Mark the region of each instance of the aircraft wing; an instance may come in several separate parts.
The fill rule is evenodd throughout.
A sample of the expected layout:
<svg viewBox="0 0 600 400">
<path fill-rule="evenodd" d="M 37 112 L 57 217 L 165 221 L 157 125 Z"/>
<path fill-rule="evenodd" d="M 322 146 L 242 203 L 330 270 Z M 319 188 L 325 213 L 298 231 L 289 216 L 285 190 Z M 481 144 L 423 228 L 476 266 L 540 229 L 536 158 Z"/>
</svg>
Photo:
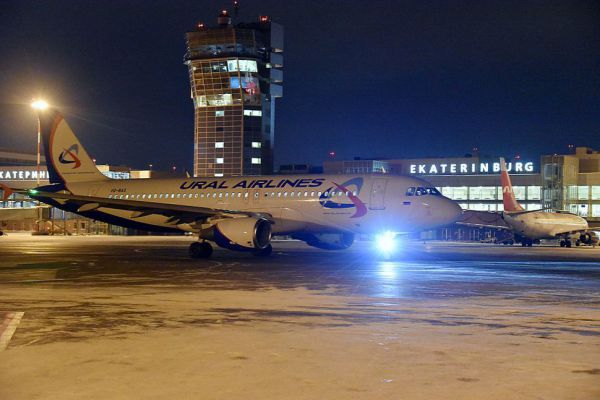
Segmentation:
<svg viewBox="0 0 600 400">
<path fill-rule="evenodd" d="M 476 227 L 500 229 L 505 229 L 509 230 L 511 229 L 502 218 L 501 213 L 497 212 L 486 211 L 464 210 L 461 218 L 455 224 Z"/>
<path fill-rule="evenodd" d="M 165 203 L 123 199 L 117 199 L 100 197 L 77 195 L 61 192 L 48 192 L 35 190 L 19 191 L 14 190 L 14 192 L 25 194 L 34 199 L 42 201 L 45 199 L 51 199 L 60 203 L 79 206 L 76 212 L 82 212 L 95 210 L 102 207 L 107 208 L 123 210 L 127 210 L 132 212 L 131 218 L 137 218 L 149 215 L 162 215 L 168 217 L 173 224 L 184 223 L 190 223 L 202 221 L 212 217 L 219 217 L 252 216 L 265 218 L 271 221 L 271 216 L 263 214 L 244 211 L 203 207 Z"/>
</svg>

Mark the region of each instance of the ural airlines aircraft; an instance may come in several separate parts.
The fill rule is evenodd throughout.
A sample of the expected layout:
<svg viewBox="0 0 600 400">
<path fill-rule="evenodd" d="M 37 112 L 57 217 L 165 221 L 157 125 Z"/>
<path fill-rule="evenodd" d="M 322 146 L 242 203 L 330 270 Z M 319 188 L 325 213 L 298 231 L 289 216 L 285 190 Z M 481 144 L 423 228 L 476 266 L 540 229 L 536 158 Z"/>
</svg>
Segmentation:
<svg viewBox="0 0 600 400">
<path fill-rule="evenodd" d="M 503 219 L 512 229 L 517 239 L 521 242 L 522 246 L 532 246 L 534 240 L 560 238 L 561 247 L 571 247 L 573 239 L 577 245 L 581 243 L 589 244 L 596 239 L 593 233 L 588 232 L 589 228 L 587 221 L 579 216 L 566 212 L 548 212 L 540 210 L 530 211 L 525 210 L 516 200 L 504 158 L 500 158 L 501 170 L 501 182 L 503 193 L 504 212 L 502 214 Z"/>
<path fill-rule="evenodd" d="M 39 114 L 50 184 L 24 192 L 32 198 L 64 210 L 116 225 L 151 231 L 174 232 L 180 231 L 191 232 L 198 235 L 199 241 L 191 244 L 189 251 L 192 258 L 205 258 L 211 255 L 212 247 L 207 240 L 227 249 L 252 252 L 257 255 L 271 254 L 271 234 L 289 235 L 317 248 L 328 249 L 342 249 L 350 246 L 356 234 L 376 234 L 384 232 L 405 233 L 429 229 L 450 224 L 460 217 L 462 211 L 456 203 L 445 197 L 425 181 L 409 177 L 369 175 L 258 176 L 229 178 L 122 179 L 110 179 L 101 174 L 62 116 L 54 110 L 46 110 Z M 5 188 L 5 197 L 11 190 Z"/>
</svg>

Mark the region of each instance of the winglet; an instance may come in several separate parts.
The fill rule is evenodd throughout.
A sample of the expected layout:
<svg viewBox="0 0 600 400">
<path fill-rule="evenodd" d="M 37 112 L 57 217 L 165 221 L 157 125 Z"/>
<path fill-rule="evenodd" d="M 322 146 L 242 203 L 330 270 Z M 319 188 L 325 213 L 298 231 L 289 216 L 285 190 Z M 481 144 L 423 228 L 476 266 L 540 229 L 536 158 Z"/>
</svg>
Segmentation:
<svg viewBox="0 0 600 400">
<path fill-rule="evenodd" d="M 513 187 L 511 182 L 510 177 L 507 171 L 505 160 L 501 156 L 500 160 L 501 172 L 501 183 L 503 195 L 503 204 L 505 212 L 509 212 L 524 211 L 524 208 L 518 203 L 516 199 L 513 191 Z"/>
</svg>

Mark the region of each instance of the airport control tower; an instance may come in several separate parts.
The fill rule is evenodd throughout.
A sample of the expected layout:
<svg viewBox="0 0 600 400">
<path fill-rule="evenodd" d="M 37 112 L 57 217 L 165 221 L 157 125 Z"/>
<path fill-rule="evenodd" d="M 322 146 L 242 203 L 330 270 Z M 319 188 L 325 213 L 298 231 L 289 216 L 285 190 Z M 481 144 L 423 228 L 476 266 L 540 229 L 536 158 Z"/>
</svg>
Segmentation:
<svg viewBox="0 0 600 400">
<path fill-rule="evenodd" d="M 233 24 L 230 15 L 224 10 L 219 14 L 217 27 L 208 27 L 200 22 L 195 31 L 186 33 L 187 50 L 184 63 L 188 66 L 191 85 L 191 94 L 195 111 L 194 176 L 230 176 L 271 174 L 273 170 L 275 99 L 282 96 L 283 64 L 283 26 L 272 22 L 268 16 L 261 16 L 257 22 Z"/>
</svg>

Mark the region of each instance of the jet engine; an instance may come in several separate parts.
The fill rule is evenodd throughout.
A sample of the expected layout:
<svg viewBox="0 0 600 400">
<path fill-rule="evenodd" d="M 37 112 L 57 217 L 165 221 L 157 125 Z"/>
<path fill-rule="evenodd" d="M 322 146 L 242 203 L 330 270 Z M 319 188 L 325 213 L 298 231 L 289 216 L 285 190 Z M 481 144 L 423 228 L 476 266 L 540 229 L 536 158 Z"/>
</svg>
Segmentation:
<svg viewBox="0 0 600 400">
<path fill-rule="evenodd" d="M 350 233 L 303 233 L 291 235 L 293 238 L 304 241 L 310 246 L 327 250 L 342 250 L 352 246 L 354 239 L 354 235 Z"/>
<path fill-rule="evenodd" d="M 200 238 L 211 240 L 221 247 L 232 250 L 243 251 L 254 251 L 266 249 L 270 245 L 271 237 L 271 223 L 267 220 L 263 218 L 245 217 L 239 218 L 231 218 L 220 220 L 214 225 L 200 233 Z"/>
</svg>

